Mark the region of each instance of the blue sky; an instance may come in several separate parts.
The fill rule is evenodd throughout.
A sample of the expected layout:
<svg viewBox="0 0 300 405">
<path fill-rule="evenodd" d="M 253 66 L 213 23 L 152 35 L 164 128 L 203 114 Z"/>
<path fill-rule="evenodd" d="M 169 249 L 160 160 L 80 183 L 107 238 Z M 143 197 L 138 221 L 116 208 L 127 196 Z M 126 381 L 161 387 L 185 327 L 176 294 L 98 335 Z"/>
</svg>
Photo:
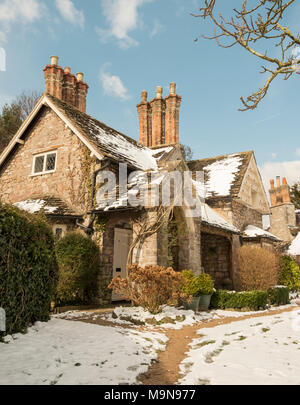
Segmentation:
<svg viewBox="0 0 300 405">
<path fill-rule="evenodd" d="M 225 50 L 217 46 L 215 42 L 200 38 L 201 33 L 211 34 L 212 28 L 209 24 L 188 14 L 198 10 L 202 1 L 195 0 L 0 0 L 0 46 L 6 51 L 6 71 L 0 71 L 0 105 L 10 100 L 24 90 L 44 90 L 43 68 L 49 61 L 50 55 L 59 55 L 62 67 L 70 66 L 73 73 L 83 71 L 89 88 L 87 113 L 138 140 L 138 124 L 136 108 L 142 90 L 147 90 L 150 98 L 154 97 L 156 85 L 162 85 L 167 96 L 169 83 L 174 80 L 177 84 L 177 92 L 183 97 L 180 121 L 180 142 L 190 146 L 194 152 L 194 158 L 199 158 L 253 149 L 265 179 L 278 175 L 287 176 L 290 183 L 300 179 L 300 146 L 298 120 L 300 102 L 298 97 L 299 75 L 287 81 L 279 80 L 275 81 L 267 97 L 256 111 L 239 112 L 240 96 L 247 96 L 262 85 L 263 77 L 259 72 L 261 63 L 245 51 L 236 47 Z M 300 10 L 299 4 L 288 13 L 287 20 L 294 30 L 299 32 Z M 237 1 L 227 0 L 223 10 L 227 16 Z"/>
</svg>

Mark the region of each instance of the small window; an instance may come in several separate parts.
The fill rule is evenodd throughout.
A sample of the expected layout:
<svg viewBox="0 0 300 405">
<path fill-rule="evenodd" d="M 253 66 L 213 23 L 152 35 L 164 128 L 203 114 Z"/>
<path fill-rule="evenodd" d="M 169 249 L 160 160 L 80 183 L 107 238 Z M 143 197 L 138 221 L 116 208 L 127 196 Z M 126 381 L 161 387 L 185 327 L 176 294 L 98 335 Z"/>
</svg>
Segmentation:
<svg viewBox="0 0 300 405">
<path fill-rule="evenodd" d="M 55 230 L 55 234 L 58 239 L 60 239 L 62 237 L 63 233 L 63 229 L 61 228 L 56 228 Z"/>
<path fill-rule="evenodd" d="M 34 156 L 33 173 L 34 174 L 39 174 L 53 172 L 56 170 L 56 165 L 57 153 L 55 152 L 49 152 L 51 153 L 47 153 L 40 155 Z"/>
</svg>

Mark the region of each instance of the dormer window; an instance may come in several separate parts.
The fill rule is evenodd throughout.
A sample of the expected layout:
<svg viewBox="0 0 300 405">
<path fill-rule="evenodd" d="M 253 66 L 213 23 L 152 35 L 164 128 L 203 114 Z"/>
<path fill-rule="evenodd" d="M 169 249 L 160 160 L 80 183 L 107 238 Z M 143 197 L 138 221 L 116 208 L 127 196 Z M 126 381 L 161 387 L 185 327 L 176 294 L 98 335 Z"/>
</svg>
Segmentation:
<svg viewBox="0 0 300 405">
<path fill-rule="evenodd" d="M 55 172 L 56 168 L 57 152 L 48 152 L 43 154 L 35 155 L 33 161 L 33 175 L 38 174 L 42 174 L 51 173 Z"/>
</svg>

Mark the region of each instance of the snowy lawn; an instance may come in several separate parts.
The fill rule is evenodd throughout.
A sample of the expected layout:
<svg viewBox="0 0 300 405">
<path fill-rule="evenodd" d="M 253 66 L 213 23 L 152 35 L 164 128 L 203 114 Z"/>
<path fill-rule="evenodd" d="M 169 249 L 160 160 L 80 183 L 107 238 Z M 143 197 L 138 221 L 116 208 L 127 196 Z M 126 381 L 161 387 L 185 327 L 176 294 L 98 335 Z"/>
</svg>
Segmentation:
<svg viewBox="0 0 300 405">
<path fill-rule="evenodd" d="M 183 376 L 179 383 L 196 385 L 207 384 L 217 385 L 222 384 L 248 385 L 255 384 L 300 384 L 300 310 L 291 311 L 272 316 L 249 319 L 211 328 L 200 329 L 198 333 L 205 336 L 193 341 L 186 359 L 181 363 L 180 368 Z"/>
<path fill-rule="evenodd" d="M 46 323 L 37 322 L 33 327 L 29 328 L 27 334 L 19 334 L 5 337 L 6 343 L 0 343 L 0 385 L 9 384 L 98 384 L 135 384 L 137 375 L 146 371 L 152 360 L 156 358 L 158 350 L 164 350 L 167 339 L 163 334 L 110 327 L 54 318 Z"/>
</svg>

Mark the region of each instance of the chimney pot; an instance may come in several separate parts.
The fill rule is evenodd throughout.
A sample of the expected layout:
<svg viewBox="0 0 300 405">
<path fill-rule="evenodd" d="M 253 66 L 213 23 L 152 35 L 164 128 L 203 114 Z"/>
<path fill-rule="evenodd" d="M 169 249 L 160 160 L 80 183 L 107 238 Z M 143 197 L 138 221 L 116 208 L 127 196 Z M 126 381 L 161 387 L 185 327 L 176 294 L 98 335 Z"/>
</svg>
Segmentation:
<svg viewBox="0 0 300 405">
<path fill-rule="evenodd" d="M 281 186 L 280 176 L 276 176 L 276 186 L 279 187 Z"/>
<path fill-rule="evenodd" d="M 156 91 L 156 98 L 158 99 L 162 99 L 162 96 L 163 90 L 162 86 L 157 86 Z"/>
<path fill-rule="evenodd" d="M 146 90 L 145 90 L 141 92 L 141 96 L 142 102 L 147 102 L 147 98 L 148 94 Z"/>
<path fill-rule="evenodd" d="M 71 72 L 71 68 L 69 67 L 65 67 L 64 71 L 65 73 L 66 74 L 72 73 Z"/>
<path fill-rule="evenodd" d="M 172 82 L 170 84 L 170 95 L 175 95 L 176 93 L 176 83 Z"/>
<path fill-rule="evenodd" d="M 272 180 L 274 179 L 270 180 L 271 189 L 274 189 L 274 180 Z"/>
<path fill-rule="evenodd" d="M 58 56 L 52 56 L 50 57 L 51 61 L 51 65 L 58 65 L 58 58 L 59 60 Z"/>
<path fill-rule="evenodd" d="M 84 74 L 82 72 L 78 72 L 77 75 L 77 81 L 79 82 L 83 81 Z"/>
<path fill-rule="evenodd" d="M 287 179 L 284 177 L 282 181 L 283 186 L 284 185 L 287 185 Z"/>
</svg>

